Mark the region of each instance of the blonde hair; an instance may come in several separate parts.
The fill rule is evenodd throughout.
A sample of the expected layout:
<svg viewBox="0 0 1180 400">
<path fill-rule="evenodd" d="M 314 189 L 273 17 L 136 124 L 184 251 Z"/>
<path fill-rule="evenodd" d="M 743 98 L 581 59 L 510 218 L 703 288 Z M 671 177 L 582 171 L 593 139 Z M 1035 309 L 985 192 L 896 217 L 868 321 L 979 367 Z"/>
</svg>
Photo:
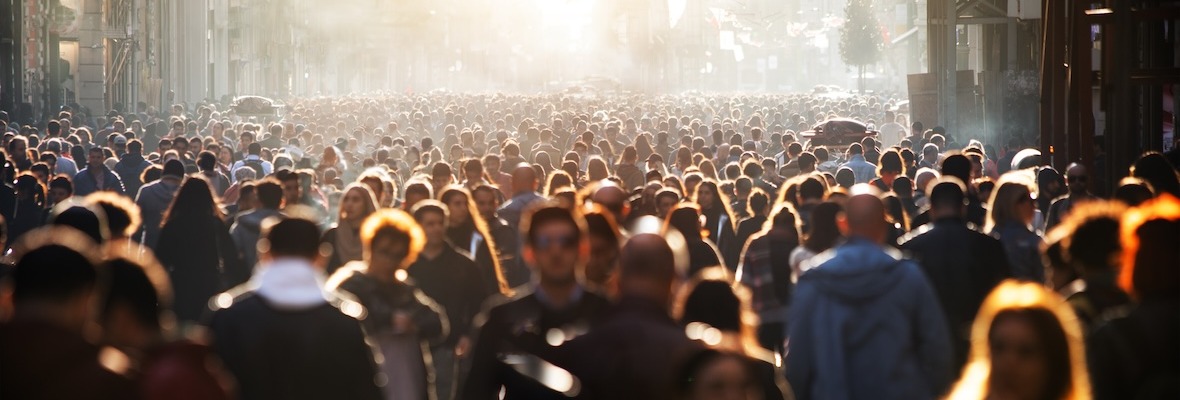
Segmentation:
<svg viewBox="0 0 1180 400">
<path fill-rule="evenodd" d="M 1065 382 L 1068 387 L 1063 391 L 1061 399 L 1086 400 L 1091 399 L 1091 387 L 1086 365 L 1083 333 L 1076 314 L 1060 295 L 1037 283 L 1008 280 L 997 286 L 985 300 L 972 326 L 970 358 L 961 378 L 954 386 L 948 399 L 953 400 L 971 399 L 976 400 L 987 398 L 992 364 L 990 342 L 991 332 L 997 316 L 1006 311 L 1035 310 L 1047 312 L 1053 316 L 1064 334 L 1067 348 L 1069 371 Z"/>
<path fill-rule="evenodd" d="M 1019 173 L 1008 173 L 1001 177 L 992 193 L 988 202 L 989 206 L 984 228 L 984 232 L 990 232 L 998 225 L 1011 221 L 1016 221 L 1022 224 L 1026 224 L 1017 213 L 1016 205 L 1027 196 L 1030 202 L 1036 199 L 1032 196 L 1036 193 L 1035 187 L 1027 177 Z"/>
<path fill-rule="evenodd" d="M 414 262 L 426 243 L 425 233 L 415 219 L 407 213 L 399 209 L 380 209 L 368 216 L 361 226 L 361 236 L 364 249 L 364 260 L 370 259 L 372 248 L 372 243 L 376 236 L 384 234 L 392 234 L 396 236 L 404 235 L 408 242 L 406 256 L 403 260 L 401 267 L 407 267 Z"/>
</svg>

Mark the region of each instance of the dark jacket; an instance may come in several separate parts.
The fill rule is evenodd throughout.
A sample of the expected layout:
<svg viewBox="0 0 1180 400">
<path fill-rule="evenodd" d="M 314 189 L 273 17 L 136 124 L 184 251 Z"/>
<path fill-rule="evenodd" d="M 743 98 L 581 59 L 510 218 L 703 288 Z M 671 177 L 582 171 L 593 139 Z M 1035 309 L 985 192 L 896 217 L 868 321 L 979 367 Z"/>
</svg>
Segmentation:
<svg viewBox="0 0 1180 400">
<path fill-rule="evenodd" d="M 715 244 L 721 255 L 724 266 L 732 272 L 736 271 L 737 266 L 744 243 L 738 243 L 736 233 L 734 227 L 737 221 L 733 221 L 727 213 L 720 211 L 724 209 L 719 206 L 713 212 L 701 211 L 706 218 L 705 227 L 708 232 L 708 238 Z"/>
<path fill-rule="evenodd" d="M 375 381 L 377 373 L 373 350 L 367 343 L 360 321 L 342 311 L 352 309 L 352 316 L 364 308 L 356 304 L 346 308 L 339 299 L 323 293 L 316 272 L 309 262 L 301 260 L 277 260 L 259 269 L 249 287 L 243 286 L 217 297 L 233 300 L 213 302 L 215 307 L 209 326 L 215 351 L 235 378 L 240 399 L 382 399 L 382 391 Z"/>
<path fill-rule="evenodd" d="M 257 249 L 257 243 L 260 237 L 262 228 L 261 227 L 263 221 L 267 218 L 281 215 L 280 211 L 272 209 L 258 208 L 241 215 L 237 219 L 230 228 L 230 233 L 234 243 L 239 252 L 243 263 L 246 267 L 251 268 L 258 262 Z"/>
<path fill-rule="evenodd" d="M 961 219 L 947 218 L 923 226 L 901 238 L 901 248 L 917 261 L 934 289 L 945 314 L 955 351 L 956 366 L 960 367 L 965 364 L 970 344 L 971 325 L 979 308 L 986 297 L 998 283 L 1012 275 L 1002 246 L 999 241 L 976 230 Z"/>
<path fill-rule="evenodd" d="M 722 262 L 720 254 L 716 247 L 710 240 L 706 239 L 694 240 L 690 238 L 686 243 L 689 251 L 690 263 L 688 276 L 693 276 L 699 271 L 708 267 L 721 266 Z"/>
<path fill-rule="evenodd" d="M 685 331 L 670 318 L 663 304 L 642 297 L 624 296 L 607 313 L 602 321 L 587 333 L 556 347 L 546 344 L 540 335 L 522 335 L 513 343 L 571 373 L 582 383 L 581 397 L 595 399 L 652 399 L 657 400 L 673 398 L 676 376 L 684 362 L 703 349 L 703 345 L 687 338 Z"/>
<path fill-rule="evenodd" d="M 102 366 L 99 362 L 99 347 L 88 342 L 80 335 L 44 321 L 22 320 L 0 323 L 0 383 L 0 399 L 123 399 L 134 398 L 134 387 L 129 379 Z"/>
<path fill-rule="evenodd" d="M 748 218 L 744 219 L 739 223 L 736 235 L 737 243 L 740 243 L 742 248 L 744 249 L 750 238 L 752 236 L 762 230 L 768 218 L 769 217 L 756 215 Z"/>
<path fill-rule="evenodd" d="M 210 367 L 217 361 L 211 347 L 185 340 L 153 347 L 146 352 L 141 374 L 136 378 L 140 394 L 144 400 L 230 400 L 227 382 L 223 372 Z"/>
<path fill-rule="evenodd" d="M 428 363 L 422 346 L 444 339 L 448 330 L 446 316 L 441 307 L 416 288 L 401 281 L 382 282 L 363 273 L 365 266 L 360 262 L 352 262 L 341 268 L 329 281 L 329 289 L 346 298 L 352 298 L 360 302 L 368 312 L 362 323 L 371 341 L 380 348 L 384 361 L 381 366 L 389 380 L 387 397 L 429 399 L 433 392 L 428 373 Z M 411 331 L 401 332 L 394 331 L 394 313 L 406 313 L 415 327 Z"/>
<path fill-rule="evenodd" d="M 473 318 L 480 310 L 482 304 L 491 294 L 482 283 L 481 275 L 473 261 L 466 255 L 448 244 L 439 255 L 432 259 L 423 254 L 407 270 L 413 284 L 423 291 L 426 295 L 441 305 L 446 313 L 451 332 L 440 345 L 453 347 L 461 336 L 470 335 Z"/>
<path fill-rule="evenodd" d="M 123 156 L 116 165 L 114 171 L 121 179 L 128 194 L 136 194 L 143 185 L 140 176 L 144 170 L 152 164 L 140 154 L 136 154 L 128 153 Z"/>
<path fill-rule="evenodd" d="M 572 332 L 583 332 L 592 327 L 593 323 L 608 306 L 607 299 L 593 293 L 583 291 L 576 302 L 562 309 L 554 309 L 548 306 L 534 293 L 518 294 L 514 300 L 493 307 L 477 319 L 485 321 L 479 328 L 479 333 L 472 352 L 472 366 L 460 399 L 497 399 L 502 386 L 506 392 L 505 399 L 531 399 L 558 396 L 556 392 L 521 374 L 501 360 L 502 355 L 521 352 L 507 341 L 515 332 L 527 329 L 539 332 L 547 332 L 551 329 L 560 329 Z M 527 291 L 521 288 L 518 293 Z"/>
<path fill-rule="evenodd" d="M 12 210 L 11 218 L 6 220 L 8 229 L 7 235 L 8 239 L 7 246 L 12 246 L 22 235 L 43 225 L 46 220 L 44 210 L 41 204 L 33 199 L 22 200 L 18 198 Z"/>
<path fill-rule="evenodd" d="M 141 211 L 142 221 L 142 232 L 139 237 L 139 242 L 146 246 L 154 248 L 158 239 L 164 213 L 170 205 L 178 190 L 180 183 L 179 179 L 172 177 L 166 177 L 142 186 L 135 200 Z"/>
<path fill-rule="evenodd" d="M 249 270 L 242 265 L 236 248 L 224 224 L 213 216 L 199 219 L 177 218 L 170 221 L 161 229 L 160 239 L 154 250 L 161 263 L 167 271 L 174 285 L 174 299 L 173 308 L 179 321 L 198 321 L 207 307 L 208 300 L 218 293 L 245 281 L 249 276 Z"/>
<path fill-rule="evenodd" d="M 1123 316 L 1111 320 L 1091 333 L 1087 341 L 1088 361 L 1095 400 L 1120 399 L 1152 399 L 1175 398 L 1180 392 L 1180 339 L 1180 299 L 1173 297 L 1145 301 Z"/>
<path fill-rule="evenodd" d="M 72 181 L 74 185 L 74 195 L 81 197 L 85 196 L 100 190 L 113 191 L 120 194 L 126 193 L 124 186 L 119 176 L 105 166 L 101 166 L 101 172 L 104 177 L 102 187 L 100 187 L 97 181 L 92 174 L 89 167 L 83 169 L 74 176 Z"/>
<path fill-rule="evenodd" d="M 1045 276 L 1045 271 L 1040 251 L 1043 240 L 1040 236 L 1020 224 L 1012 222 L 998 224 L 989 234 L 999 240 L 1003 246 L 1014 278 L 1037 282 L 1044 282 Z"/>
<path fill-rule="evenodd" d="M 645 175 L 638 167 L 633 164 L 627 163 L 618 164 L 615 173 L 623 182 L 623 187 L 624 191 L 629 192 L 644 185 L 645 181 Z"/>
</svg>

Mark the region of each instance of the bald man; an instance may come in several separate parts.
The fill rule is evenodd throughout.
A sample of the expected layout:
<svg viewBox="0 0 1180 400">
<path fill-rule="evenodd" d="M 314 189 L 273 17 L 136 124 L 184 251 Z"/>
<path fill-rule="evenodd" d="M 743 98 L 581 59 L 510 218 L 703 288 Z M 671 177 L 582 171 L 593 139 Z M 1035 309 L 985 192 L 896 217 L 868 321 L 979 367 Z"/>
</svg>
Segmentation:
<svg viewBox="0 0 1180 400">
<path fill-rule="evenodd" d="M 699 343 L 689 340 L 682 329 L 669 317 L 668 306 L 681 279 L 676 272 L 673 251 L 663 236 L 646 233 L 633 236 L 624 246 L 620 253 L 619 297 L 605 318 L 586 334 L 569 341 L 557 348 L 545 345 L 531 346 L 541 357 L 566 370 L 578 378 L 582 385 L 581 396 L 588 398 L 615 399 L 671 399 L 675 392 L 676 376 L 680 365 L 703 348 Z"/>
<path fill-rule="evenodd" d="M 1068 193 L 1065 195 L 1054 200 L 1050 205 L 1046 219 L 1045 231 L 1047 232 L 1061 222 L 1070 212 L 1077 203 L 1088 201 L 1095 198 L 1088 190 L 1089 176 L 1087 169 L 1083 165 L 1076 163 L 1072 163 L 1067 167 L 1065 176 Z"/>
<path fill-rule="evenodd" d="M 512 170 L 512 198 L 499 209 L 499 214 L 507 223 L 510 227 L 518 227 L 522 213 L 529 205 L 544 198 L 536 193 L 538 182 L 535 170 L 529 165 L 524 163 L 520 163 Z"/>
<path fill-rule="evenodd" d="M 629 205 L 627 201 L 630 195 L 614 182 L 604 180 L 599 187 L 594 190 L 591 199 L 595 203 L 601 205 L 613 214 L 615 221 L 625 221 L 627 214 Z"/>
<path fill-rule="evenodd" d="M 812 260 L 819 265 L 799 277 L 788 319 L 787 375 L 799 400 L 836 398 L 843 399 L 933 399 L 942 394 L 952 378 L 952 351 L 944 317 L 935 294 L 920 268 L 897 252 L 884 246 L 889 230 L 884 207 L 874 188 L 862 184 L 854 186 L 846 210 L 838 219 L 840 229 L 848 239 L 846 243 Z"/>
</svg>

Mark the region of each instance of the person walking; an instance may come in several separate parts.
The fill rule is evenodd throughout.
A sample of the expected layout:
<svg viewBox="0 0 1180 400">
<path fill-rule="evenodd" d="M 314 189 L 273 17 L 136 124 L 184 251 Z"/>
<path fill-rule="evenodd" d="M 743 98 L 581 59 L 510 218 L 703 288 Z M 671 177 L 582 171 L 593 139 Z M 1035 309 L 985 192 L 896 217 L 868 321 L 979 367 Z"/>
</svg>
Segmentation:
<svg viewBox="0 0 1180 400">
<path fill-rule="evenodd" d="M 223 215 L 213 196 L 208 182 L 199 177 L 190 177 L 182 185 L 171 205 L 165 213 L 159 241 L 153 250 L 166 269 L 175 288 L 175 313 L 180 322 L 196 322 L 202 317 L 209 298 L 226 289 L 246 280 L 249 275 L 249 269 L 243 267 L 236 248 L 223 221 Z"/>
<path fill-rule="evenodd" d="M 930 214 L 933 222 L 902 237 L 899 241 L 901 250 L 908 252 L 919 264 L 938 296 L 941 307 L 945 314 L 955 353 L 956 367 L 964 365 L 967 360 L 970 336 L 970 327 L 980 306 L 988 294 L 1003 280 L 1012 276 L 1002 244 L 998 240 L 980 232 L 966 222 L 966 192 L 964 184 L 954 177 L 942 177 L 930 191 Z"/>
<path fill-rule="evenodd" d="M 364 260 L 350 261 L 332 275 L 326 286 L 330 292 L 355 298 L 366 308 L 367 316 L 361 323 L 375 341 L 384 361 L 381 367 L 388 381 L 385 392 L 386 400 L 430 399 L 435 397 L 430 366 L 423 354 L 423 345 L 437 342 L 447 336 L 448 326 L 446 316 L 441 307 L 405 279 L 400 279 L 407 267 L 414 262 L 425 243 L 425 238 L 420 227 L 406 212 L 395 209 L 387 209 L 369 214 L 359 228 Z"/>
<path fill-rule="evenodd" d="M 218 295 L 210 302 L 214 309 L 208 327 L 213 348 L 237 382 L 237 397 L 243 399 L 316 399 L 339 398 L 375 400 L 383 398 L 372 348 L 366 342 L 366 335 L 358 318 L 364 309 L 360 304 L 343 300 L 323 290 L 323 269 L 317 266 L 322 257 L 319 248 L 319 230 L 313 221 L 292 218 L 277 221 L 262 233 L 262 261 L 248 284 Z"/>
<path fill-rule="evenodd" d="M 883 203 L 870 186 L 860 185 L 854 187 L 846 212 L 838 221 L 849 240 L 830 252 L 826 260 L 800 277 L 791 301 L 792 311 L 788 317 L 787 376 L 795 390 L 798 399 L 933 399 L 942 394 L 950 380 L 952 352 L 944 318 L 935 293 L 917 265 L 901 258 L 901 253 L 884 248 L 889 229 Z"/>
</svg>

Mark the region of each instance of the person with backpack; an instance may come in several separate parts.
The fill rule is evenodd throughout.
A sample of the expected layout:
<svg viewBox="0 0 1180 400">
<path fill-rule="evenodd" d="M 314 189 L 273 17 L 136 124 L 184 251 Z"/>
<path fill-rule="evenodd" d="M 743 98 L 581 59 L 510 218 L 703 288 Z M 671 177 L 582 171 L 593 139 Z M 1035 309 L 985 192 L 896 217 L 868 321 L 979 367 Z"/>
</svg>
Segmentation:
<svg viewBox="0 0 1180 400">
<path fill-rule="evenodd" d="M 257 249 L 257 243 L 261 234 L 263 221 L 268 218 L 281 215 L 279 210 L 283 199 L 283 193 L 281 185 L 272 177 L 258 182 L 255 189 L 259 207 L 243 214 L 238 217 L 231 227 L 230 234 L 242 257 L 243 265 L 251 268 L 258 262 Z"/>
<path fill-rule="evenodd" d="M 238 161 L 232 166 L 231 171 L 236 171 L 241 168 L 251 168 L 257 173 L 254 175 L 260 179 L 273 173 L 274 167 L 271 162 L 262 159 L 261 154 L 262 148 L 261 144 L 255 142 L 249 144 L 247 148 L 248 153 L 242 160 Z M 237 175 L 235 172 L 231 175 Z"/>
</svg>

